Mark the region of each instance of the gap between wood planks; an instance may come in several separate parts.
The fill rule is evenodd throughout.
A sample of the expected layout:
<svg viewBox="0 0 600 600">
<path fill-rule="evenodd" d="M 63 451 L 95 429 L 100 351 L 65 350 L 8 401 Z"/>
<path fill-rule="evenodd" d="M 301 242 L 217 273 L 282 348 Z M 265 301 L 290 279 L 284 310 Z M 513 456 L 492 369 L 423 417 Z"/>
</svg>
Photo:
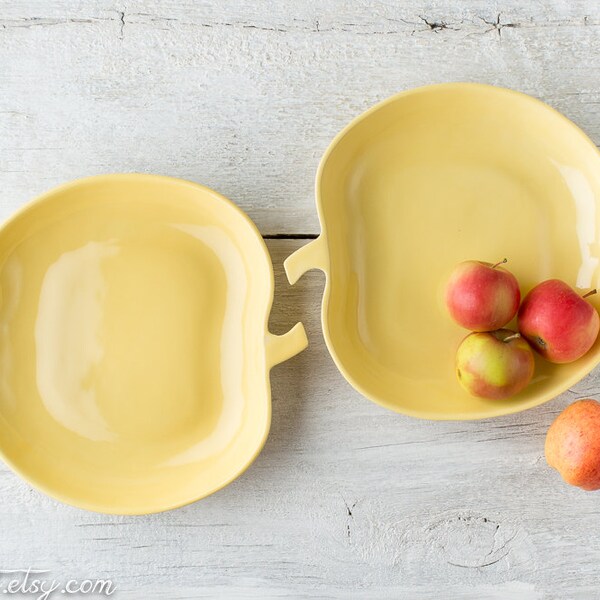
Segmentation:
<svg viewBox="0 0 600 600">
<path fill-rule="evenodd" d="M 268 240 L 291 240 L 316 239 L 320 234 L 304 233 L 277 233 L 273 234 L 262 234 L 263 239 Z"/>
<path fill-rule="evenodd" d="M 0 18 L 0 29 L 42 27 L 62 25 L 84 25 L 105 22 L 118 24 L 118 38 L 123 41 L 126 27 L 132 25 L 145 25 L 156 26 L 157 22 L 168 26 L 175 25 L 208 28 L 234 28 L 279 34 L 299 32 L 320 34 L 335 33 L 348 33 L 360 35 L 401 35 L 407 32 L 411 35 L 422 32 L 437 34 L 441 33 L 460 32 L 485 34 L 494 33 L 501 39 L 503 30 L 507 28 L 566 27 L 600 27 L 600 20 L 591 18 L 589 14 L 573 17 L 536 19 L 533 15 L 516 19 L 507 18 L 499 11 L 494 16 L 471 13 L 460 16 L 451 16 L 447 18 L 423 14 L 377 15 L 370 21 L 364 21 L 361 14 L 352 22 L 323 24 L 318 17 L 274 25 L 259 21 L 240 19 L 222 20 L 206 18 L 185 20 L 174 14 L 157 14 L 127 11 L 125 6 L 108 11 L 109 15 L 95 14 L 72 17 L 66 16 L 47 16 L 39 15 L 16 18 Z"/>
</svg>

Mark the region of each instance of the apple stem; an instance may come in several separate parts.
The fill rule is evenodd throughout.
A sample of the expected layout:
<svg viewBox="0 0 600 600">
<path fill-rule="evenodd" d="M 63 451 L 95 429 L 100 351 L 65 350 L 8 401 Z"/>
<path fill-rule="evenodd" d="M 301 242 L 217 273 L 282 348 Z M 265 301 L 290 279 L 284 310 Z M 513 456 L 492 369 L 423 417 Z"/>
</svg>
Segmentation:
<svg viewBox="0 0 600 600">
<path fill-rule="evenodd" d="M 595 289 L 593 289 L 582 296 L 582 298 L 586 298 L 597 293 L 597 290 Z"/>
<path fill-rule="evenodd" d="M 515 333 L 503 339 L 504 344 L 505 343 L 511 340 L 516 339 L 521 337 L 521 334 L 519 333 Z"/>
<path fill-rule="evenodd" d="M 504 259 L 493 265 L 492 266 L 491 268 L 493 269 L 497 267 L 502 264 L 504 264 L 508 262 L 508 260 L 509 259 L 505 258 Z"/>
</svg>

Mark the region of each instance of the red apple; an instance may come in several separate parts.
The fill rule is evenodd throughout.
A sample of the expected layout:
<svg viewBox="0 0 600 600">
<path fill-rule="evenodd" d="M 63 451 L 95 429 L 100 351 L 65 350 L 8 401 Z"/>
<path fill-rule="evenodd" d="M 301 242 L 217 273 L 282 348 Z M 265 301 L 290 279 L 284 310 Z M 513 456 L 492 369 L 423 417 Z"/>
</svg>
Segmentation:
<svg viewBox="0 0 600 600">
<path fill-rule="evenodd" d="M 583 297 L 561 280 L 553 279 L 540 283 L 529 292 L 522 303 L 518 316 L 518 329 L 535 349 L 551 363 L 568 363 L 576 360 L 585 354 L 592 346 L 597 338 L 600 327 L 600 318 L 597 311 L 585 298 L 588 294 Z"/>
<path fill-rule="evenodd" d="M 545 454 L 547 463 L 558 471 L 567 483 L 589 491 L 600 489 L 600 403 L 591 399 L 584 399 L 573 403 L 562 412 L 551 425 L 547 433 L 545 444 Z"/>
<path fill-rule="evenodd" d="M 489 399 L 504 399 L 516 394 L 527 386 L 534 373 L 534 358 L 532 350 L 524 338 L 519 334 L 506 328 L 492 332 L 478 332 L 468 335 L 461 343 L 458 349 L 456 359 L 456 371 L 459 382 L 472 395 Z"/>
<path fill-rule="evenodd" d="M 520 293 L 517 280 L 510 272 L 498 265 L 508 262 L 505 258 L 501 263 L 494 264 L 477 261 L 466 261 L 459 264 L 454 270 L 451 275 L 446 288 L 446 304 L 451 316 L 459 325 L 474 331 L 493 331 L 505 326 L 517 313 L 520 300 Z"/>
</svg>

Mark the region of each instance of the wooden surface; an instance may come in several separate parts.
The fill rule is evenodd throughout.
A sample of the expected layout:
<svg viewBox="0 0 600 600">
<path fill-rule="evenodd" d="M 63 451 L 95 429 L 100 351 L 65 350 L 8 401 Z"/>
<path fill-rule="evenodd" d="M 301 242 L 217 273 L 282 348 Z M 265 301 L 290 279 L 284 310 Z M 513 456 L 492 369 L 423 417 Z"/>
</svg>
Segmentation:
<svg viewBox="0 0 600 600">
<path fill-rule="evenodd" d="M 480 81 L 513 87 L 544 99 L 579 124 L 596 142 L 600 141 L 600 5 L 593 0 L 516 1 L 458 0 L 394 2 L 287 0 L 269 2 L 166 0 L 0 2 L 0 217 L 6 217 L 31 197 L 59 182 L 94 173 L 138 171 L 168 174 L 206 183 L 240 203 L 267 237 L 319 233 L 312 191 L 317 162 L 332 136 L 349 120 L 376 101 L 402 89 L 432 82 L 457 80 Z M 278 281 L 271 328 L 280 334 L 299 319 L 305 323 L 311 344 L 306 352 L 272 370 L 273 422 L 267 446 L 252 467 L 233 484 L 202 502 L 163 515 L 135 518 L 103 516 L 64 506 L 33 491 L 4 466 L 0 470 L 0 568 L 47 568 L 55 578 L 110 578 L 117 598 L 395 598 L 552 599 L 597 597 L 600 571 L 600 497 L 563 486 L 543 460 L 543 437 L 553 417 L 574 398 L 600 393 L 600 371 L 590 376 L 561 398 L 519 415 L 482 422 L 442 423 L 419 421 L 392 414 L 360 397 L 339 375 L 324 345 L 318 323 L 323 276 L 312 272 L 292 289 L 283 281 L 281 261 L 304 241 L 277 239 L 268 241 Z"/>
</svg>

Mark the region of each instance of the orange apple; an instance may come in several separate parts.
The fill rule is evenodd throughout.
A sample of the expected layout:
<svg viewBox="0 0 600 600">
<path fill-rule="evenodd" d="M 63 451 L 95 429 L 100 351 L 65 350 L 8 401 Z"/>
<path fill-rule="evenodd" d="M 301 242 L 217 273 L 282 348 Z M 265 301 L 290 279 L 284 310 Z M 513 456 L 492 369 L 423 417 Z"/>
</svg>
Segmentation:
<svg viewBox="0 0 600 600">
<path fill-rule="evenodd" d="M 552 279 L 543 282 L 534 287 L 524 299 L 518 314 L 518 327 L 520 332 L 540 354 L 552 363 L 570 363 L 587 353 L 596 340 L 600 327 L 600 318 L 596 309 L 583 297 L 561 280 Z"/>
<path fill-rule="evenodd" d="M 508 261 L 504 260 L 496 264 L 477 261 L 466 261 L 459 264 L 452 273 L 447 284 L 445 298 L 447 307 L 451 316 L 459 325 L 474 331 L 493 331 L 505 326 L 517 313 L 520 300 L 520 292 L 517 280 L 510 272 L 499 266 Z"/>
<path fill-rule="evenodd" d="M 459 382 L 471 395 L 491 399 L 504 399 L 516 394 L 527 386 L 534 374 L 534 358 L 532 350 L 524 338 L 519 334 L 506 328 L 492 332 L 476 332 L 469 335 L 462 341 L 458 349 L 456 359 L 456 371 Z"/>
<path fill-rule="evenodd" d="M 557 417 L 548 430 L 545 443 L 545 454 L 548 465 L 556 469 L 567 483 L 589 491 L 600 489 L 600 403 L 591 399 L 583 399 L 575 402 L 568 407 Z"/>
</svg>

